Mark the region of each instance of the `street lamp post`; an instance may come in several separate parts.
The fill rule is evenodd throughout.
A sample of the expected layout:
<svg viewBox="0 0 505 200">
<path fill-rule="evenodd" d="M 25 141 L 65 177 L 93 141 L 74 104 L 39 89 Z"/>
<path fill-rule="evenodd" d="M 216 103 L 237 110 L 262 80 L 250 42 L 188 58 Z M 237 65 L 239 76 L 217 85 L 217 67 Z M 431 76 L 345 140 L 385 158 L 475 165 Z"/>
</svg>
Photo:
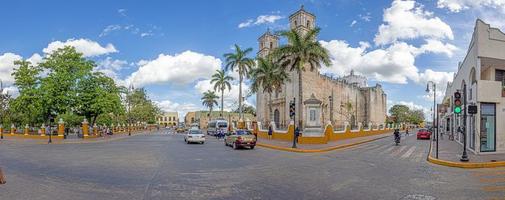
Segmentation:
<svg viewBox="0 0 505 200">
<path fill-rule="evenodd" d="M 436 83 L 435 83 L 432 81 L 428 81 L 426 91 L 428 94 L 430 91 L 430 83 L 432 86 L 434 95 L 433 100 L 433 122 L 432 126 L 434 127 L 435 131 L 435 137 L 433 137 L 433 141 L 436 141 L 436 158 L 438 159 L 439 140 L 438 139 L 438 117 L 435 113 L 437 112 L 436 101 Z"/>
<path fill-rule="evenodd" d="M 329 96 L 330 110 L 330 123 L 333 127 L 333 91 L 332 89 L 331 96 Z"/>
<path fill-rule="evenodd" d="M 464 144 L 463 153 L 461 158 L 460 161 L 464 162 L 468 162 L 469 160 L 466 149 L 467 141 L 467 129 L 466 125 L 467 113 L 467 100 L 466 83 L 464 83 L 463 90 L 463 106 L 464 110 L 463 111 L 463 132 Z"/>
<path fill-rule="evenodd" d="M 49 131 L 49 138 L 48 143 L 52 143 L 52 137 L 51 126 L 52 124 L 50 123 L 54 122 L 54 118 L 50 113 L 49 118 L 49 129 L 48 127 Z"/>
<path fill-rule="evenodd" d="M 293 141 L 292 148 L 297 148 L 296 139 L 297 141 L 296 128 L 296 114 L 294 114 L 293 117 L 294 124 Z M 293 98 L 293 102 L 296 106 L 296 98 Z"/>
</svg>

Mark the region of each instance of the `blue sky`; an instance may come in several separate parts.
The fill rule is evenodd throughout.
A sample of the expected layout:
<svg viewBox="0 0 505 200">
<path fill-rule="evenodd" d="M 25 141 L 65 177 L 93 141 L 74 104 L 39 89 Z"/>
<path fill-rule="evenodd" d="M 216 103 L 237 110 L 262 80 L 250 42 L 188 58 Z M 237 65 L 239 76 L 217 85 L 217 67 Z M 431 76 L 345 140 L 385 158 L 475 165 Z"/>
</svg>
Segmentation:
<svg viewBox="0 0 505 200">
<path fill-rule="evenodd" d="M 443 93 L 446 82 L 450 81 L 459 61 L 464 58 L 475 21 L 479 16 L 494 27 L 503 28 L 504 4 L 496 2 L 461 0 L 416 1 L 288 0 L 273 1 L 269 0 L 240 1 L 226 0 L 204 1 L 57 1 L 18 1 L 5 2 L 0 9 L 0 79 L 9 86 L 10 93 L 16 93 L 10 74 L 13 68 L 12 61 L 21 58 L 37 63 L 49 52 L 64 45 L 73 45 L 87 57 L 98 62 L 97 71 L 102 71 L 113 78 L 120 84 L 132 82 L 137 86 L 146 88 L 151 98 L 167 111 L 177 110 L 183 113 L 192 110 L 203 109 L 200 102 L 201 93 L 210 87 L 208 79 L 213 72 L 223 66 L 223 54 L 230 52 L 233 44 L 254 48 L 253 58 L 257 50 L 257 38 L 269 28 L 276 30 L 286 29 L 289 15 L 297 10 L 303 4 L 306 10 L 317 16 L 316 23 L 322 30 L 318 39 L 331 52 L 334 65 L 323 70 L 340 77 L 353 69 L 369 78 L 369 84 L 381 83 L 387 94 L 390 104 L 399 103 L 429 112 L 432 98 L 424 91 L 428 80 L 435 81 L 439 86 L 439 94 Z M 235 82 L 234 89 L 225 96 L 225 108 L 236 106 L 237 87 Z M 252 96 L 247 102 L 254 105 L 255 100 Z"/>
</svg>

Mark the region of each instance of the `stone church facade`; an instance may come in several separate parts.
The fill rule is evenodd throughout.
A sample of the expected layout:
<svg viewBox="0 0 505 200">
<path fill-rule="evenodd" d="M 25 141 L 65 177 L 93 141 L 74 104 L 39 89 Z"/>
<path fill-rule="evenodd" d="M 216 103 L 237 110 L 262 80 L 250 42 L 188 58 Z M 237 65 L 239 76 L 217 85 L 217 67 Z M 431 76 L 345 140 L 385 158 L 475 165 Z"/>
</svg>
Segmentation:
<svg viewBox="0 0 505 200">
<path fill-rule="evenodd" d="M 296 97 L 296 125 L 301 124 L 303 131 L 307 132 L 308 129 L 316 129 L 323 128 L 325 124 L 330 122 L 335 126 L 341 126 L 346 122 L 353 126 L 360 124 L 366 126 L 370 124 L 380 125 L 384 123 L 386 119 L 387 97 L 380 84 L 371 87 L 367 86 L 367 82 L 366 77 L 357 75 L 352 71 L 349 75 L 338 78 L 333 78 L 320 74 L 318 70 L 312 71 L 308 70 L 302 73 L 302 93 L 303 97 L 301 107 L 299 100 L 299 77 L 296 71 L 288 72 L 291 81 L 285 83 L 279 92 L 274 92 L 270 95 L 261 91 L 257 92 L 257 120 L 264 124 L 268 124 L 273 121 L 277 127 L 286 127 L 292 120 L 289 115 L 289 104 Z M 290 23 L 290 28 L 302 33 L 302 34 L 315 27 L 315 16 L 307 11 L 302 8 L 289 17 Z M 279 46 L 279 37 L 268 31 L 258 39 L 259 43 L 259 49 L 258 56 L 263 57 Z M 270 112 L 268 103 L 272 103 L 272 108 Z"/>
</svg>

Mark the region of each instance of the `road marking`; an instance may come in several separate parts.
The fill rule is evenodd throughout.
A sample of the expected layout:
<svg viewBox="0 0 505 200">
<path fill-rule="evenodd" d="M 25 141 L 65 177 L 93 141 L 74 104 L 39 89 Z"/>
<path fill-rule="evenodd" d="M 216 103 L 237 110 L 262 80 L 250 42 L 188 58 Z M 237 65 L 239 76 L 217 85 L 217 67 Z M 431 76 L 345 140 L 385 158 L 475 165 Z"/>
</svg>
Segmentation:
<svg viewBox="0 0 505 200">
<path fill-rule="evenodd" d="M 401 146 L 400 148 L 394 151 L 390 154 L 392 157 L 395 157 L 401 153 L 399 152 L 402 152 L 405 148 L 406 150 L 407 146 Z"/>
<path fill-rule="evenodd" d="M 483 189 L 482 190 L 489 192 L 504 191 L 505 191 L 505 186 L 485 186 L 481 188 Z"/>
<path fill-rule="evenodd" d="M 422 152 L 418 152 L 420 153 L 416 154 L 414 161 L 416 162 L 420 162 L 423 158 L 424 156 L 425 158 L 424 154 L 425 153 L 421 151 Z"/>
<path fill-rule="evenodd" d="M 408 151 L 401 156 L 402 159 L 405 158 L 409 157 L 415 150 L 416 148 L 416 146 L 412 146 L 409 150 L 408 148 Z"/>
<path fill-rule="evenodd" d="M 365 151 L 371 150 L 380 146 L 380 145 L 373 144 L 373 145 L 366 146 L 363 148 L 361 149 Z"/>
<path fill-rule="evenodd" d="M 389 148 L 383 151 L 379 152 L 379 154 L 384 154 L 392 150 L 394 150 L 392 149 L 396 146 L 390 146 Z"/>
</svg>

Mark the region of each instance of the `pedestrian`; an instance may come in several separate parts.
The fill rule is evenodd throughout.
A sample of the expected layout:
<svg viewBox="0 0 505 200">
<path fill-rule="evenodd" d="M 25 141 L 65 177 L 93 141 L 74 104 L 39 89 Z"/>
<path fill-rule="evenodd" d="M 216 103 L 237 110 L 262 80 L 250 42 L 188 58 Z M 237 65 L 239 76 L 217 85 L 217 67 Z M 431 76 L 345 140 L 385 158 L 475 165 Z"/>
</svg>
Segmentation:
<svg viewBox="0 0 505 200">
<path fill-rule="evenodd" d="M 300 131 L 299 127 L 296 127 L 295 132 L 295 140 L 297 144 L 298 142 L 298 138 L 300 135 Z"/>
<path fill-rule="evenodd" d="M 268 131 L 268 135 L 269 139 L 272 139 L 273 129 L 272 131 L 272 127 L 270 124 Z"/>
<path fill-rule="evenodd" d="M 407 137 L 409 135 L 409 131 L 407 127 L 406 129 L 405 134 Z"/>
</svg>

